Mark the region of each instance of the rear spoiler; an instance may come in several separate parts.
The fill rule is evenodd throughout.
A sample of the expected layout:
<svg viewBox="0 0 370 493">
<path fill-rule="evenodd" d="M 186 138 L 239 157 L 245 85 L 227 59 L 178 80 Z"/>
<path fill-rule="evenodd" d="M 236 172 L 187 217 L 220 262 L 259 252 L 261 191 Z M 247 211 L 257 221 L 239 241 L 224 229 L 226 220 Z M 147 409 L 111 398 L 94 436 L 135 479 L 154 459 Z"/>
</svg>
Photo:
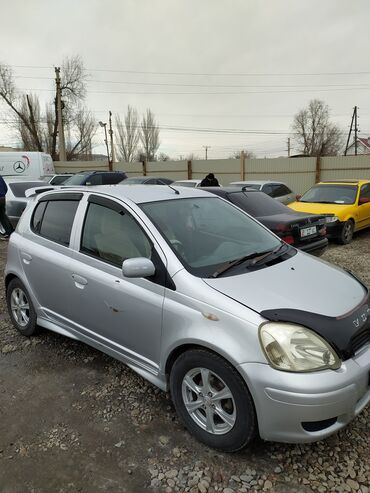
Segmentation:
<svg viewBox="0 0 370 493">
<path fill-rule="evenodd" d="M 36 187 L 30 188 L 25 191 L 25 197 L 27 197 L 28 198 L 38 194 L 53 190 L 57 189 L 60 187 L 52 186 L 44 186 L 39 187 Z"/>
</svg>

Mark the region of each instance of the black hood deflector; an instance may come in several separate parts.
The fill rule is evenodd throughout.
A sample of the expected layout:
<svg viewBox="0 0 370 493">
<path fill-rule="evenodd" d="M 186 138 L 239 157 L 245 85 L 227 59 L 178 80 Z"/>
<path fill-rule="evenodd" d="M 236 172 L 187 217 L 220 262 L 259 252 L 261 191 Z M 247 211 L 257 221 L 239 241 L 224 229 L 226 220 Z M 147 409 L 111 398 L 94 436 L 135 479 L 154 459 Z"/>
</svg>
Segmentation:
<svg viewBox="0 0 370 493">
<path fill-rule="evenodd" d="M 367 292 L 366 296 L 358 306 L 351 312 L 339 317 L 329 317 L 324 315 L 293 309 L 273 309 L 265 310 L 260 313 L 266 319 L 272 321 L 286 322 L 295 323 L 306 327 L 314 331 L 328 341 L 334 348 L 340 357 L 344 360 L 351 358 L 357 350 L 370 341 L 370 321 L 369 290 L 365 288 Z"/>
</svg>

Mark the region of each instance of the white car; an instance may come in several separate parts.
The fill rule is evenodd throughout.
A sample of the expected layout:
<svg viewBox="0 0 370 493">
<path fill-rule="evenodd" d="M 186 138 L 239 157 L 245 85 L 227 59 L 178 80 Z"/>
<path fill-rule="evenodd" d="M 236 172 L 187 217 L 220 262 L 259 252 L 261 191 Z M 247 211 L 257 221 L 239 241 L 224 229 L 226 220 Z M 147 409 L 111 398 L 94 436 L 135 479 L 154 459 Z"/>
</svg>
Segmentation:
<svg viewBox="0 0 370 493">
<path fill-rule="evenodd" d="M 286 205 L 297 200 L 297 196 L 285 183 L 272 181 L 260 180 L 256 180 L 252 181 L 243 181 L 231 182 L 229 186 L 246 187 L 251 188 L 263 192 L 282 203 Z"/>
</svg>

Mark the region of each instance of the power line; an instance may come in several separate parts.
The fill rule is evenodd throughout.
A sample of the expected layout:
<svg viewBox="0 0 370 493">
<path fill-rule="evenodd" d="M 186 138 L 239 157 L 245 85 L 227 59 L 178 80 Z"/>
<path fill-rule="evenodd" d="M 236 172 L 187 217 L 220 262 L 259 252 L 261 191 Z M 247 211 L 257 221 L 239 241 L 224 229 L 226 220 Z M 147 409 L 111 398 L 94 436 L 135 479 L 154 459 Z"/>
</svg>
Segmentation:
<svg viewBox="0 0 370 493">
<path fill-rule="evenodd" d="M 170 75 L 193 76 L 197 76 L 234 77 L 261 77 L 270 76 L 274 77 L 289 76 L 327 76 L 350 75 L 369 75 L 370 71 L 354 71 L 332 72 L 308 72 L 296 73 L 292 72 L 278 73 L 272 73 L 274 72 L 266 73 L 262 72 L 258 73 L 220 73 L 210 72 L 206 73 L 198 72 L 178 72 L 156 71 L 145 71 L 101 68 L 88 68 L 85 70 L 92 72 L 126 73 L 137 74 L 160 75 Z M 54 66 L 20 65 L 9 65 L 15 68 L 38 69 L 50 69 Z"/>
</svg>

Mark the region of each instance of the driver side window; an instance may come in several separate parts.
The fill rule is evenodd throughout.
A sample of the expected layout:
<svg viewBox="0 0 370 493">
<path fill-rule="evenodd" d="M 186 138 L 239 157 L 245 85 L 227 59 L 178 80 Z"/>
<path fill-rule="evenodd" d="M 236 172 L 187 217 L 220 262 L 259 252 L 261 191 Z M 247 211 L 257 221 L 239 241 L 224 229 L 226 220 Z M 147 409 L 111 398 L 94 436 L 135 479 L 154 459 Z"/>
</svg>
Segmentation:
<svg viewBox="0 0 370 493">
<path fill-rule="evenodd" d="M 370 184 L 366 184 L 362 186 L 360 193 L 360 198 L 366 198 L 370 199 Z"/>
<path fill-rule="evenodd" d="M 151 243 L 141 228 L 133 217 L 126 211 L 121 208 L 111 208 L 107 206 L 92 202 L 90 202 L 87 211 L 81 241 L 81 252 L 88 254 L 121 268 L 123 261 L 129 258 L 142 257 L 151 258 Z"/>
</svg>

